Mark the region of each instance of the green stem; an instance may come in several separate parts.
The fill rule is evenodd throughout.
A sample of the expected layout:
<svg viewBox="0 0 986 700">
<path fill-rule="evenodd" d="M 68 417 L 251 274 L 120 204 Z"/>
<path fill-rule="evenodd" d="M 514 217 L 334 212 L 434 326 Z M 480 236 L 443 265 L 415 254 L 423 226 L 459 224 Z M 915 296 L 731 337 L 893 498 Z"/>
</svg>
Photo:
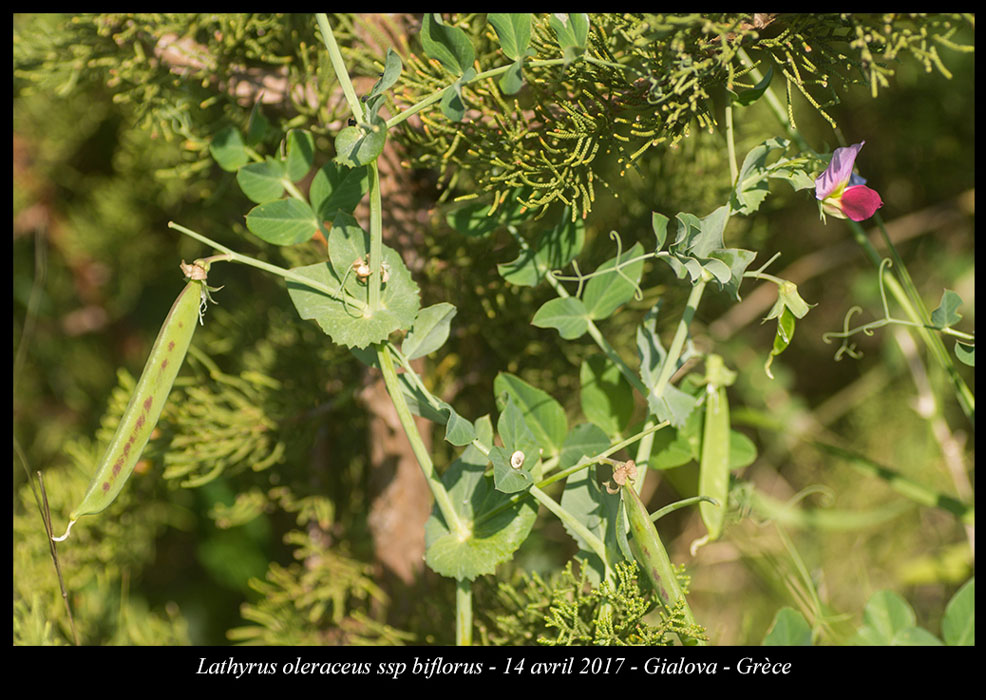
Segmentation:
<svg viewBox="0 0 986 700">
<path fill-rule="evenodd" d="M 468 529 L 460 519 L 452 503 L 451 498 L 441 481 L 404 398 L 390 352 L 385 343 L 376 346 L 380 366 L 386 387 L 413 452 L 425 476 L 440 511 L 449 529 L 463 539 L 469 536 Z"/>
<path fill-rule="evenodd" d="M 638 472 L 638 478 L 634 486 L 638 493 L 642 490 L 648 467 L 648 462 L 653 448 L 654 438 L 654 432 L 647 432 L 669 424 L 666 420 L 663 424 L 656 424 L 656 419 L 652 416 L 648 415 L 647 421 L 644 425 L 643 429 L 646 433 L 640 441 L 635 460 Z"/>
<path fill-rule="evenodd" d="M 707 279 L 704 273 L 702 278 L 695 283 L 690 293 L 680 320 L 664 361 L 658 378 L 651 392 L 656 398 L 660 399 L 676 368 L 678 359 L 681 353 L 688 335 L 688 329 L 696 311 L 707 284 Z"/>
<path fill-rule="evenodd" d="M 424 98 L 412 106 L 402 111 L 387 121 L 386 126 L 390 129 L 406 120 L 413 115 L 433 104 L 440 101 L 447 87 L 443 88 Z M 486 70 L 477 74 L 470 80 L 463 84 L 468 84 L 496 76 L 506 72 L 513 64 Z M 562 64 L 566 61 L 561 58 L 526 62 L 524 67 L 533 68 Z"/>
<path fill-rule="evenodd" d="M 472 598 L 471 581 L 467 579 L 456 579 L 456 646 L 472 646 Z"/>
<path fill-rule="evenodd" d="M 728 158 L 732 185 L 736 187 L 738 178 L 738 168 L 736 160 L 733 119 L 733 111 L 731 103 L 726 105 L 725 112 L 726 135 Z"/>
<path fill-rule="evenodd" d="M 974 425 L 975 400 L 974 395 L 959 373 L 939 335 L 927 328 L 931 323 L 930 315 L 909 275 L 903 262 L 890 242 L 881 219 L 876 214 L 878 223 L 890 250 L 896 269 L 883 277 L 888 289 L 909 318 L 915 323 L 917 331 L 925 345 L 938 363 L 945 371 L 952 385 L 960 406 L 970 422 Z M 859 222 L 847 220 L 855 240 L 863 249 L 878 270 L 882 264 L 882 259 L 866 235 L 864 230 Z"/>
<path fill-rule="evenodd" d="M 325 44 L 331 64 L 349 105 L 352 115 L 359 121 L 363 121 L 363 112 L 361 104 L 353 86 L 344 61 L 325 13 L 316 13 L 316 20 Z"/>
<path fill-rule="evenodd" d="M 307 204 L 309 199 L 298 189 L 299 188 L 286 177 L 280 181 L 282 185 L 291 197 Z"/>
<path fill-rule="evenodd" d="M 374 312 L 380 309 L 381 301 L 381 266 L 383 262 L 382 243 L 382 204 L 379 173 L 376 159 L 369 164 L 370 185 L 369 190 L 370 229 L 370 247 L 369 256 L 371 273 L 368 282 L 369 295 L 368 300 L 369 309 Z"/>
<path fill-rule="evenodd" d="M 222 251 L 223 255 L 210 257 L 209 261 L 229 261 L 244 264 L 272 273 L 285 279 L 308 287 L 354 306 L 363 312 L 368 308 L 366 303 L 343 293 L 341 289 L 334 288 L 289 270 L 236 252 L 203 235 L 174 222 L 169 222 L 168 226 L 213 248 Z"/>
<path fill-rule="evenodd" d="M 581 538 L 586 546 L 601 559 L 604 565 L 607 579 L 610 577 L 611 569 L 604 542 L 594 534 L 577 518 L 573 516 L 562 506 L 534 484 L 529 489 L 530 494 L 567 526 L 570 530 Z"/>
<path fill-rule="evenodd" d="M 703 502 L 716 503 L 715 499 L 708 496 L 697 496 L 687 498 L 677 501 L 657 510 L 650 514 L 650 518 L 654 522 L 667 515 L 680 509 Z M 639 477 L 640 472 L 638 466 L 638 480 L 643 481 Z"/>
</svg>

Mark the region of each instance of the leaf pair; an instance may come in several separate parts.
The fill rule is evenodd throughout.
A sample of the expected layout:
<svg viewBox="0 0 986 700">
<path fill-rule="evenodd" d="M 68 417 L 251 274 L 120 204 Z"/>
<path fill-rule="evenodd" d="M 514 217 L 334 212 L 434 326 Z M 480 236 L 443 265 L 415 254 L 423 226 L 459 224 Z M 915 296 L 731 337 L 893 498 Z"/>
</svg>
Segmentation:
<svg viewBox="0 0 986 700">
<path fill-rule="evenodd" d="M 589 279 L 580 297 L 564 297 L 547 302 L 536 312 L 531 324 L 536 326 L 556 328 L 564 338 L 571 339 L 579 337 L 588 330 L 588 322 L 607 318 L 639 292 L 639 282 L 643 269 L 643 247 L 637 243 L 627 251 L 601 264 Z"/>
<path fill-rule="evenodd" d="M 378 113 L 385 100 L 385 91 L 394 85 L 400 77 L 403 65 L 401 59 L 392 49 L 388 47 L 384 70 L 371 90 L 363 99 L 363 113 L 357 124 L 345 127 L 337 134 L 334 142 L 336 153 L 335 162 L 341 165 L 356 168 L 367 165 L 376 160 L 385 148 L 387 133 L 387 123 Z"/>
<path fill-rule="evenodd" d="M 351 168 L 328 163 L 315 174 L 309 190 L 309 201 L 284 196 L 286 190 L 294 190 L 294 184 L 307 176 L 314 162 L 314 139 L 308 131 L 290 130 L 284 142 L 284 155 L 253 163 L 240 131 L 229 127 L 217 134 L 210 147 L 211 153 L 222 169 L 236 173 L 236 181 L 246 196 L 257 205 L 246 216 L 246 227 L 265 242 L 283 246 L 303 243 L 321 230 L 321 222 L 333 219 L 338 212 L 351 213 L 368 190 L 368 174 L 365 168 Z"/>
</svg>

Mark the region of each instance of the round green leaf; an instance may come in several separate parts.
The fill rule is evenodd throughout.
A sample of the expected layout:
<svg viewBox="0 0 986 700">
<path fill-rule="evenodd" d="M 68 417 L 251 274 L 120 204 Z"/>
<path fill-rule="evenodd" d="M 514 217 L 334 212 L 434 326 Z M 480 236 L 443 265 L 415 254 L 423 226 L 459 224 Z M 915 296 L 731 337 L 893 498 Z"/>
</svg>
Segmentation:
<svg viewBox="0 0 986 700">
<path fill-rule="evenodd" d="M 329 162 L 319 169 L 312 180 L 309 195 L 312 207 L 322 221 L 334 219 L 338 212 L 352 213 L 369 189 L 369 175 L 366 167 L 352 168 Z"/>
<path fill-rule="evenodd" d="M 363 308 L 297 282 L 289 281 L 288 288 L 293 302 L 302 318 L 315 320 L 334 341 L 345 346 L 363 348 L 370 344 L 383 341 L 392 331 L 411 328 L 420 306 L 419 289 L 398 253 L 387 246 L 383 246 L 383 262 L 389 266 L 389 280 L 382 285 L 380 307 L 372 312 L 368 309 L 368 286 L 350 271 L 354 259 L 367 257 L 368 237 L 356 223 L 351 215 L 340 213 L 336 217 L 329 235 L 330 263 L 322 263 L 294 269 L 295 273 L 311 278 L 331 288 L 343 288 L 348 297 L 363 303 Z"/>
<path fill-rule="evenodd" d="M 281 161 L 269 159 L 259 163 L 251 163 L 242 167 L 237 171 L 236 178 L 239 187 L 249 199 L 258 204 L 279 200 L 284 194 L 283 178 L 285 174 L 284 165 Z"/>
<path fill-rule="evenodd" d="M 303 130 L 295 129 L 288 132 L 287 141 L 286 173 L 291 182 L 297 182 L 306 176 L 311 168 L 314 160 L 314 140 L 312 134 Z"/>
<path fill-rule="evenodd" d="M 319 225 L 314 213 L 307 203 L 293 198 L 287 198 L 261 204 L 251 210 L 246 217 L 246 225 L 249 230 L 263 240 L 276 245 L 294 245 L 308 240 L 320 230 Z"/>
<path fill-rule="evenodd" d="M 524 498 L 490 518 L 484 518 L 484 514 L 492 512 L 508 503 L 511 497 L 495 489 L 492 477 L 485 474 L 488 458 L 472 444 L 449 467 L 441 477 L 459 518 L 466 526 L 469 536 L 464 539 L 450 529 L 436 506 L 425 526 L 426 546 L 426 561 L 429 567 L 442 576 L 472 580 L 480 575 L 493 574 L 497 565 L 510 559 L 530 533 L 537 515 L 537 508 L 530 498 Z M 475 433 L 483 444 L 492 444 L 493 437 L 492 423 L 487 415 L 475 421 Z"/>
<path fill-rule="evenodd" d="M 224 170 L 234 172 L 239 168 L 247 164 L 250 160 L 245 148 L 242 137 L 239 131 L 232 127 L 227 127 L 218 132 L 213 138 L 210 144 L 210 152 L 217 164 Z"/>
<path fill-rule="evenodd" d="M 548 301 L 536 312 L 531 322 L 535 326 L 542 328 L 553 328 L 557 329 L 562 338 L 569 340 L 581 337 L 588 329 L 588 314 L 583 303 L 576 297 L 560 297 Z"/>
<path fill-rule="evenodd" d="M 368 164 L 377 158 L 384 148 L 386 141 L 386 122 L 380 117 L 375 115 L 371 118 L 369 126 L 349 126 L 342 129 L 337 135 L 335 141 L 336 156 L 334 160 L 338 164 L 354 168 Z"/>
</svg>

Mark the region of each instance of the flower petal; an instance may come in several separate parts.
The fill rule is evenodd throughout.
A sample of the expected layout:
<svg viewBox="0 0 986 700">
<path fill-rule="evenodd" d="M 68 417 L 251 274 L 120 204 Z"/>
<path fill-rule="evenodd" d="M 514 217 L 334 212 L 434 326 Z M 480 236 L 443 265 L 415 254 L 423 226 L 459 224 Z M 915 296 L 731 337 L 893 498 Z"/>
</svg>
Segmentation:
<svg viewBox="0 0 986 700">
<path fill-rule="evenodd" d="M 824 199 L 843 186 L 850 180 L 855 160 L 859 151 L 866 141 L 851 146 L 838 148 L 834 152 L 828 168 L 816 179 L 816 198 L 820 200 Z"/>
<path fill-rule="evenodd" d="M 865 186 L 860 185 L 846 189 L 842 196 L 841 207 L 846 216 L 854 221 L 862 221 L 872 216 L 883 204 L 881 197 L 876 191 Z"/>
</svg>

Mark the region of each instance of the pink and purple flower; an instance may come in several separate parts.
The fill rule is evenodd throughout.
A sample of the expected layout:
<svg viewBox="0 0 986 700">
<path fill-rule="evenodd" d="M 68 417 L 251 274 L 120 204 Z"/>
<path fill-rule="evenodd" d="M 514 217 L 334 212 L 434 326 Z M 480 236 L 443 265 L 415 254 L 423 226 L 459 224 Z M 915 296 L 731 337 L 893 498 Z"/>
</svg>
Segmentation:
<svg viewBox="0 0 986 700">
<path fill-rule="evenodd" d="M 863 185 L 867 181 L 853 172 L 854 162 L 865 141 L 850 146 L 838 148 L 834 151 L 830 164 L 816 180 L 816 197 L 820 202 L 825 213 L 840 218 L 848 218 L 854 221 L 862 221 L 873 215 L 883 204 L 879 194 L 874 190 Z"/>
</svg>

